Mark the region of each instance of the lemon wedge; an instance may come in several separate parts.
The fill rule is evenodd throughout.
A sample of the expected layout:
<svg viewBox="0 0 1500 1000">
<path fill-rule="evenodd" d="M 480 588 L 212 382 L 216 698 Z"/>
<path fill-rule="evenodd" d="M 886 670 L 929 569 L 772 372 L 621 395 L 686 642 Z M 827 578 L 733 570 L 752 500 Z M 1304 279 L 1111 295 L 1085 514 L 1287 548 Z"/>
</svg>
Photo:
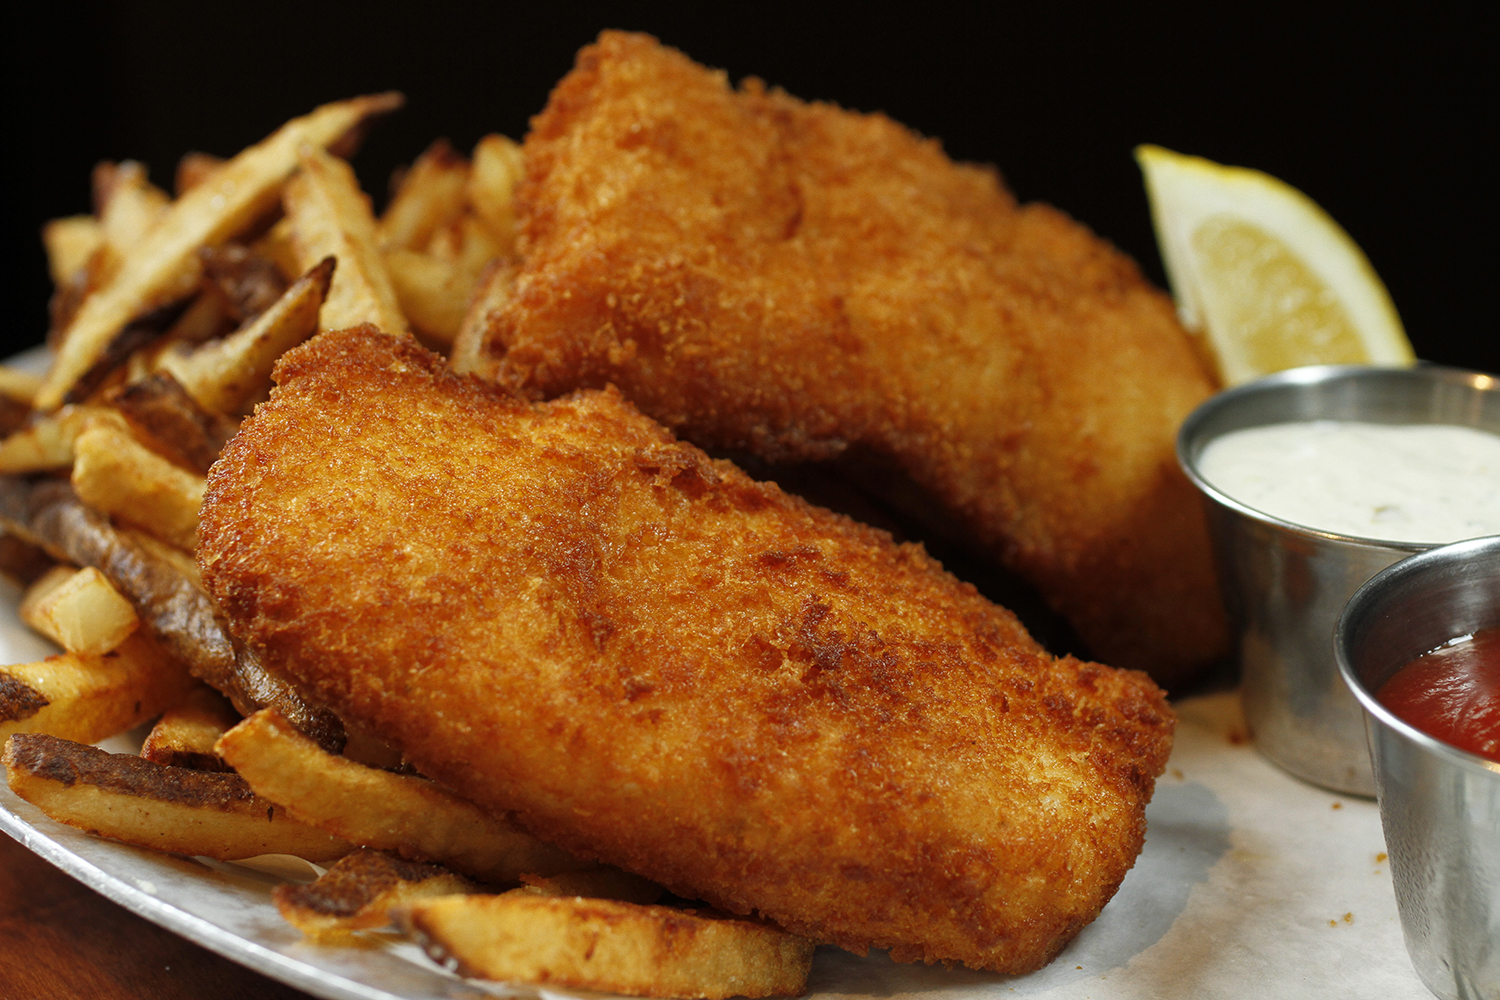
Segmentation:
<svg viewBox="0 0 1500 1000">
<path fill-rule="evenodd" d="M 1204 338 L 1226 387 L 1291 367 L 1314 364 L 1411 365 L 1416 358 L 1389 295 L 1363 252 L 1339 225 L 1302 192 L 1263 172 L 1224 165 L 1145 144 L 1134 151 L 1143 173 L 1160 250 L 1182 323 Z"/>
</svg>

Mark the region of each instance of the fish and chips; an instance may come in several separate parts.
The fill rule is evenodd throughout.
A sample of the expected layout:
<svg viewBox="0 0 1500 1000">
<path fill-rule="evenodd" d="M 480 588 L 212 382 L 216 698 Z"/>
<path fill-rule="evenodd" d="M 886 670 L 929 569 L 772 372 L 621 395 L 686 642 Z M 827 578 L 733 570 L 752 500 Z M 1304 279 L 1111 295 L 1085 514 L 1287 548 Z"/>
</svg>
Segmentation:
<svg viewBox="0 0 1500 1000">
<path fill-rule="evenodd" d="M 1171 748 L 1173 717 L 1157 679 L 1180 677 L 1220 652 L 1223 629 L 1200 520 L 1169 457 L 1175 422 L 1210 388 L 1168 306 L 1123 257 L 1051 208 L 1016 205 L 992 171 L 959 164 L 893 122 L 726 80 L 646 37 L 608 32 L 584 50 L 523 143 L 486 135 L 468 157 L 440 140 L 418 157 L 378 216 L 344 158 L 400 95 L 371 95 L 320 107 L 231 159 L 185 156 L 170 197 L 129 161 L 94 171 L 95 213 L 51 222 L 43 233 L 54 283 L 51 368 L 39 379 L 0 371 L 0 565 L 23 589 L 22 618 L 65 652 L 0 671 L 0 735 L 10 787 L 59 821 L 140 846 L 230 861 L 275 851 L 333 865 L 316 883 L 276 890 L 279 912 L 320 942 L 404 933 L 460 974 L 656 996 L 719 997 L 801 993 L 818 943 L 1017 974 L 1043 966 L 1106 905 L 1142 848 L 1145 807 Z M 902 474 L 925 489 L 950 528 L 1029 577 L 1111 666 L 1048 653 L 1017 620 L 913 545 L 756 479 L 697 445 L 779 459 L 840 459 Z M 156 719 L 138 757 L 87 745 Z"/>
</svg>

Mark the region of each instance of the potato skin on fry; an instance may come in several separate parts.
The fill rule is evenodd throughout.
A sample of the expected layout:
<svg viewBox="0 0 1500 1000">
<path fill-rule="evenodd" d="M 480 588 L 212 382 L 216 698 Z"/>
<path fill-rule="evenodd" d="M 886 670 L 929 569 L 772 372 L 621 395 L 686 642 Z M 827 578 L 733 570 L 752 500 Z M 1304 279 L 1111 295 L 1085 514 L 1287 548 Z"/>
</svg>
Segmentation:
<svg viewBox="0 0 1500 1000">
<path fill-rule="evenodd" d="M 285 883 L 273 890 L 273 901 L 282 916 L 309 937 L 329 943 L 338 943 L 356 931 L 384 927 L 388 922 L 391 908 L 425 898 L 477 891 L 475 884 L 439 866 L 410 861 L 389 853 L 364 849 L 352 852 L 337 861 L 312 884 Z"/>
<path fill-rule="evenodd" d="M 5 743 L 3 761 L 11 789 L 58 821 L 106 837 L 157 850 L 235 860 L 267 853 L 289 853 L 313 861 L 326 861 L 345 855 L 354 846 L 297 822 L 278 807 L 255 795 L 238 775 L 172 768 L 128 754 L 111 754 L 95 747 L 43 734 L 23 733 L 10 736 Z"/>
<path fill-rule="evenodd" d="M 422 773 L 491 810 L 510 810 L 536 835 L 582 856 L 599 858 L 734 913 L 757 912 L 802 935 L 852 948 L 889 947 L 898 960 L 951 960 L 1016 973 L 1041 966 L 1101 910 L 1142 847 L 1145 804 L 1169 753 L 1173 721 L 1163 695 L 1144 675 L 1048 655 L 1010 614 L 944 572 L 922 549 L 808 504 L 674 439 L 613 392 L 587 392 L 537 405 L 451 371 L 422 348 L 367 328 L 322 334 L 281 360 L 277 387 L 214 466 L 204 507 L 199 566 L 232 634 L 311 699 L 397 744 Z"/>
<path fill-rule="evenodd" d="M 176 702 L 189 690 L 193 682 L 185 667 L 149 636 L 134 632 L 113 651 L 97 655 L 61 653 L 36 662 L 0 667 L 0 739 L 16 733 L 45 733 L 73 740 L 92 742 L 112 736 L 147 720 Z"/>
</svg>

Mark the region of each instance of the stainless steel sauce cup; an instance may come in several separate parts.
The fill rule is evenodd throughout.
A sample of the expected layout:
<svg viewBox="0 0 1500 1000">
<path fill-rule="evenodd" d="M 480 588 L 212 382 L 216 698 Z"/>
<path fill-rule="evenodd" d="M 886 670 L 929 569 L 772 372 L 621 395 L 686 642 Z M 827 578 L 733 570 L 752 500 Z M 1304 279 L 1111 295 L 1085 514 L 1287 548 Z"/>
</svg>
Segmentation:
<svg viewBox="0 0 1500 1000">
<path fill-rule="evenodd" d="M 1388 568 L 1359 589 L 1348 604 L 1337 629 L 1335 647 L 1343 677 L 1367 712 L 1368 740 L 1398 907 L 1409 954 L 1423 983 L 1445 1000 L 1500 997 L 1500 764 L 1442 743 L 1401 720 L 1377 701 L 1373 694 L 1397 669 L 1423 653 L 1482 628 L 1500 627 L 1500 540 L 1499 536 L 1458 543 L 1421 553 Z"/>
<path fill-rule="evenodd" d="M 1394 424 L 1428 423 L 1466 425 L 1500 433 L 1500 379 L 1476 372 L 1426 365 L 1411 369 L 1325 366 L 1290 370 L 1223 392 L 1206 401 L 1182 424 L 1177 443 L 1179 463 L 1204 495 L 1223 593 L 1236 627 L 1246 721 L 1259 752 L 1302 779 L 1345 793 L 1374 796 L 1375 786 L 1364 738 L 1363 712 L 1338 673 L 1333 647 L 1333 630 L 1346 601 L 1360 585 L 1389 564 L 1433 545 L 1358 538 L 1289 523 L 1246 506 L 1202 477 L 1197 461 L 1213 438 L 1244 428 L 1297 421 L 1344 420 Z"/>
</svg>

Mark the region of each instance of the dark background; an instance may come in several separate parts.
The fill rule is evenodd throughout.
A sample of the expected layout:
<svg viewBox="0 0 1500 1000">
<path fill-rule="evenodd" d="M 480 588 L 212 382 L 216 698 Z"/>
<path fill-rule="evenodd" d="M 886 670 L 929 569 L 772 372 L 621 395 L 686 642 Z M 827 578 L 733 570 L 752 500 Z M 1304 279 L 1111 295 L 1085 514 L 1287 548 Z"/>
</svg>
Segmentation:
<svg viewBox="0 0 1500 1000">
<path fill-rule="evenodd" d="M 1491 317 L 1496 259 L 1493 162 L 1479 144 L 1496 131 L 1485 33 L 1431 4 L 1399 14 L 1353 16 L 1257 4 L 1239 14 L 1176 6 L 992 4 L 977 13 L 958 8 L 900 6 L 883 15 L 851 5 L 722 3 L 681 9 L 567 4 L 199 4 L 119 0 L 39 7 L 7 30 L 5 244 L 6 351 L 41 341 L 49 290 L 37 230 L 45 218 L 88 210 L 88 169 L 100 158 L 142 159 L 158 183 L 169 187 L 176 159 L 191 148 L 228 156 L 318 103 L 371 90 L 403 89 L 409 106 L 379 126 L 355 162 L 367 189 L 382 202 L 390 172 L 440 135 L 465 149 L 488 130 L 520 137 L 579 47 L 605 26 L 644 29 L 737 79 L 752 73 L 797 95 L 885 113 L 943 141 L 952 156 L 996 164 L 1020 197 L 1059 205 L 1131 254 L 1159 284 L 1163 279 L 1132 146 L 1145 141 L 1271 172 L 1307 192 L 1350 231 L 1388 285 L 1421 357 L 1500 372 L 1500 336 Z"/>
</svg>

